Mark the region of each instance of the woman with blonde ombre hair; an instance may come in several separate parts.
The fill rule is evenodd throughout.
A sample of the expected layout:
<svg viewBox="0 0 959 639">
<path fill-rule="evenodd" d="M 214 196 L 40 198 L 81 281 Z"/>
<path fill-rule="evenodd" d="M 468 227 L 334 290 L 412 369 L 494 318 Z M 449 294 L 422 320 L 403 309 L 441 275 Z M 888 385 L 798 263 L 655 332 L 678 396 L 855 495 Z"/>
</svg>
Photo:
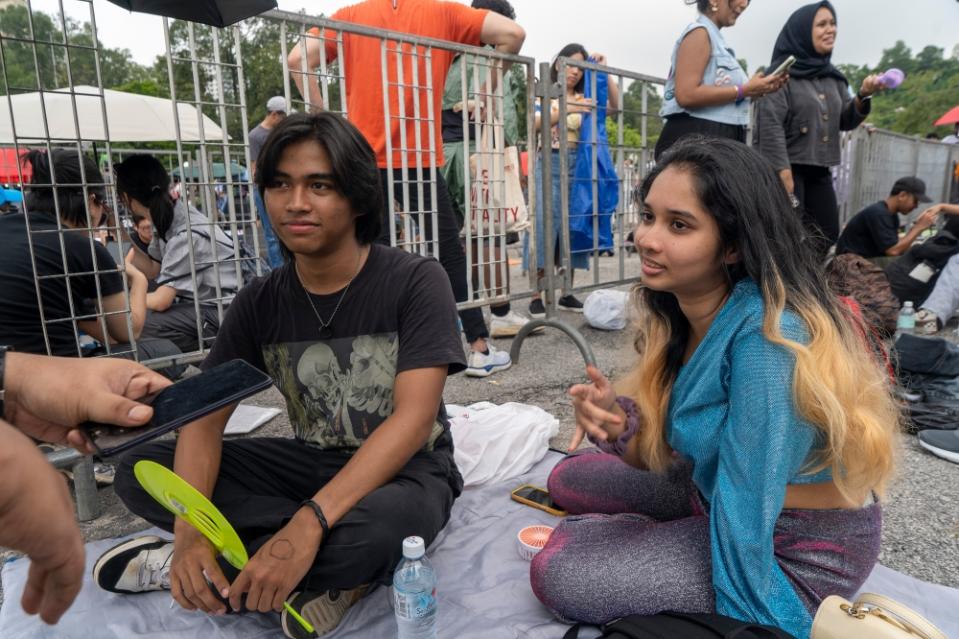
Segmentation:
<svg viewBox="0 0 959 639">
<path fill-rule="evenodd" d="M 693 138 L 670 148 L 643 184 L 643 213 L 634 237 L 642 260 L 643 280 L 636 292 L 641 317 L 635 342 L 639 363 L 616 391 L 596 368 L 586 369 L 592 382 L 570 388 L 578 426 L 571 449 L 586 435 L 603 451 L 571 456 L 556 466 L 548 481 L 553 500 L 573 515 L 560 524 L 531 567 L 532 587 L 541 601 L 563 618 L 598 624 L 630 614 L 654 614 L 662 611 L 711 612 L 779 627 L 799 637 L 807 638 L 816 606 L 829 594 L 852 596 L 866 579 L 878 558 L 881 526 L 880 499 L 894 470 L 899 416 L 885 373 L 868 346 L 860 323 L 841 301 L 830 294 L 813 249 L 771 164 L 746 146 L 727 140 Z"/>
</svg>

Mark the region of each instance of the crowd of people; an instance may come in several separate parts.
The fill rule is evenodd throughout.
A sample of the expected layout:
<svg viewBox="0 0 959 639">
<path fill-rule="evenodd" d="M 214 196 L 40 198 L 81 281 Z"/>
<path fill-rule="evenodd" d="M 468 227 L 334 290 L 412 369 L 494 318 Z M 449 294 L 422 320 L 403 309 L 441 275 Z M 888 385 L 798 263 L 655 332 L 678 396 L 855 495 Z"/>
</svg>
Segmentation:
<svg viewBox="0 0 959 639">
<path fill-rule="evenodd" d="M 470 295 L 464 245 L 463 112 L 470 98 L 455 90 L 465 60 L 437 47 L 432 54 L 433 113 L 433 153 L 403 147 L 396 126 L 431 132 L 417 121 L 388 126 L 381 82 L 364 82 L 361 75 L 382 62 L 379 41 L 344 31 L 340 40 L 323 40 L 318 29 L 289 53 L 289 69 L 311 112 L 293 114 L 285 97 L 270 98 L 265 118 L 249 133 L 256 206 L 272 271 L 245 282 L 238 265 L 239 242 L 171 190 L 170 176 L 155 156 L 135 155 L 116 165 L 115 191 L 136 224 L 123 270 L 91 236 L 107 212 L 102 174 L 91 159 L 72 151 L 30 152 L 34 184 L 26 190 L 27 215 L 0 214 L 0 285 L 9 294 L 0 316 L 9 352 L 0 347 L 0 416 L 35 439 L 67 442 L 89 453 L 74 426 L 89 418 L 133 427 L 148 420 L 151 409 L 135 402 L 170 381 L 132 362 L 115 358 L 77 359 L 94 353 L 149 360 L 210 348 L 202 369 L 239 358 L 272 376 L 286 403 L 294 438 L 223 440 L 232 405 L 183 427 L 177 439 L 139 446 L 119 462 L 114 488 L 125 507 L 171 535 L 134 537 L 98 558 L 93 577 L 102 590 L 128 595 L 165 589 L 186 610 L 279 612 L 286 637 L 310 637 L 282 605 L 286 602 L 322 636 L 336 628 L 348 608 L 391 576 L 406 536 L 436 539 L 462 489 L 443 397 L 446 376 L 460 372 L 482 378 L 510 367 L 509 353 L 495 349 L 490 337 L 515 334 L 528 318 L 506 305 L 494 305 L 489 327 L 480 308 L 456 310 Z M 870 75 L 853 94 L 831 58 L 837 32 L 835 8 L 823 0 L 793 12 L 776 41 L 769 70 L 791 58 L 789 72 L 746 75 L 722 33 L 740 19 L 750 0 L 697 0 L 698 17 L 680 35 L 672 54 L 655 165 L 639 188 L 640 221 L 632 236 L 643 270 L 636 290 L 635 369 L 616 387 L 596 369 L 569 391 L 578 427 L 567 456 L 550 473 L 550 494 L 569 514 L 531 565 L 531 589 L 560 619 L 592 623 L 667 610 L 715 612 L 807 637 L 817 607 L 826 596 L 855 594 L 878 560 L 883 494 L 894 471 L 900 418 L 887 371 L 863 338 L 869 330 L 860 317 L 829 290 L 824 259 L 829 251 L 916 259 L 914 241 L 942 215 L 959 215 L 959 207 L 942 203 L 926 210 L 900 240 L 898 218 L 928 199 L 918 177 L 900 178 L 886 199 L 859 213 L 841 234 L 831 170 L 839 161 L 839 133 L 863 123 L 881 83 Z M 35 491 L 46 492 L 56 525 L 39 534 L 39 519 L 23 514 L 24 498 L 0 483 L 1 540 L 34 560 L 23 607 L 53 624 L 76 594 L 82 549 L 63 489 L 35 451 L 16 456 L 28 441 L 3 422 L 0 432 Z M 331 19 L 518 54 L 526 37 L 508 1 L 364 0 L 332 14 Z M 583 254 L 562 255 L 560 150 L 578 145 L 583 115 L 598 106 L 585 95 L 582 69 L 554 63 L 550 80 L 565 92 L 567 121 L 560 127 L 558 103 L 537 104 L 536 122 L 553 126 L 539 148 L 553 154 L 553 193 L 545 193 L 541 163 L 533 177 L 539 199 L 553 198 L 553 236 L 543 237 L 544 217 L 536 211 L 537 270 L 549 249 L 564 268 L 589 268 Z M 242 571 L 227 565 L 199 532 L 161 507 L 139 486 L 132 468 L 142 459 L 170 467 L 215 504 L 236 529 L 252 558 Z M 424 212 L 424 233 L 438 237 L 439 261 L 389 246 L 395 201 Z M 959 249 L 945 263 L 923 309 L 945 323 L 959 304 Z M 315 77 L 301 72 L 341 57 L 349 120 L 327 111 Z M 556 57 L 606 64 L 605 56 L 571 42 Z M 758 144 L 744 145 L 750 101 L 756 101 Z M 431 188 L 413 189 L 421 171 L 437 168 Z M 77 352 L 80 332 L 96 340 L 95 353 Z M 69 363 L 20 353 L 45 351 L 46 343 Z M 564 290 L 559 306 L 578 311 L 582 303 Z M 611 82 L 606 108 L 618 110 L 621 97 Z M 515 137 L 516 114 L 505 110 L 504 130 Z M 534 318 L 546 312 L 538 294 L 527 309 Z M 472 82 L 490 87 L 493 65 Z M 596 448 L 577 451 L 586 436 Z"/>
</svg>

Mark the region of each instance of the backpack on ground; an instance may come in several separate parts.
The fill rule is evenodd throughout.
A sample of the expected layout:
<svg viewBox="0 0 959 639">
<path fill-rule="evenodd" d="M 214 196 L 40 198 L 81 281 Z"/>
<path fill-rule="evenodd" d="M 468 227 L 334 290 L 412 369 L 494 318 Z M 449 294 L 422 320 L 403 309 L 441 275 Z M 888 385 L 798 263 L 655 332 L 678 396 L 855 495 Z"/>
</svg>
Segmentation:
<svg viewBox="0 0 959 639">
<path fill-rule="evenodd" d="M 775 627 L 745 622 L 717 614 L 693 614 L 670 612 L 665 612 L 649 616 L 637 615 L 630 615 L 603 625 L 601 637 L 605 639 L 724 639 L 735 637 L 737 639 L 797 639 L 792 635 Z M 578 639 L 580 625 L 575 625 L 567 632 L 563 639 Z"/>
<path fill-rule="evenodd" d="M 914 246 L 904 255 L 887 266 L 885 271 L 893 292 L 900 302 L 911 301 L 918 307 L 931 293 L 942 270 L 952 256 L 959 254 L 959 238 L 948 230 L 942 229 L 934 236 L 921 244 Z"/>
<path fill-rule="evenodd" d="M 863 317 L 869 326 L 877 330 L 882 337 L 889 337 L 895 333 L 900 305 L 898 298 L 894 294 L 886 276 L 881 268 L 863 257 L 855 254 L 848 253 L 835 256 L 827 268 L 827 277 L 830 289 L 838 296 L 852 297 L 861 307 Z"/>
</svg>

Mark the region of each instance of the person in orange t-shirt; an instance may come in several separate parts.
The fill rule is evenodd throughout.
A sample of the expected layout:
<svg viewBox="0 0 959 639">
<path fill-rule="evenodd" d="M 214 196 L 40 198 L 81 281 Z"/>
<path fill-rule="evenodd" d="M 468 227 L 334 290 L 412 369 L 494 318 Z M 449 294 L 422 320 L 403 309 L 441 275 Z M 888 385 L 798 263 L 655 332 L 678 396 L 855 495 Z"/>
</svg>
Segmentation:
<svg viewBox="0 0 959 639">
<path fill-rule="evenodd" d="M 409 213 L 437 210 L 440 261 L 448 275 L 457 303 L 468 300 L 467 265 L 446 183 L 439 173 L 428 170 L 444 165 L 440 121 L 442 93 L 455 52 L 438 48 L 402 46 L 402 69 L 397 68 L 397 42 L 386 41 L 389 130 L 387 134 L 383 87 L 381 38 L 343 32 L 340 66 L 345 77 L 347 115 L 373 146 L 381 175 L 384 194 L 383 224 L 379 243 L 391 244 L 391 212 L 394 201 L 403 202 Z M 513 21 L 501 15 L 454 2 L 435 0 L 368 0 L 340 9 L 329 17 L 333 20 L 476 46 L 481 44 L 492 45 L 501 53 L 518 54 L 525 38 L 525 31 Z M 314 28 L 310 32 L 319 38 L 309 38 L 290 52 L 288 63 L 294 81 L 312 111 L 326 108 L 316 79 L 301 72 L 304 56 L 309 70 L 337 59 L 340 53 L 334 30 Z M 460 311 L 460 319 L 471 350 L 466 375 L 485 377 L 512 365 L 508 353 L 494 349 L 488 341 L 489 333 L 480 308 Z M 423 215 L 425 237 L 432 237 L 432 215 Z M 435 178 L 436 206 L 432 202 L 430 180 Z M 419 202 L 418 182 L 422 183 L 423 202 Z"/>
</svg>

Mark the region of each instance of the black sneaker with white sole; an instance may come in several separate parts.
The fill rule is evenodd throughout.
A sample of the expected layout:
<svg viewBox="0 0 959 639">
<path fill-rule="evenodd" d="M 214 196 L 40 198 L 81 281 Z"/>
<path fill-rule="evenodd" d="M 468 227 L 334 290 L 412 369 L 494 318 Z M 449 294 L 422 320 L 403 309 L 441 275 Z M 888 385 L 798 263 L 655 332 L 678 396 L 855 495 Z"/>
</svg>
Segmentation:
<svg viewBox="0 0 959 639">
<path fill-rule="evenodd" d="M 938 456 L 951 462 L 959 464 L 959 430 L 924 430 L 919 432 L 918 436 L 920 445 L 927 450 Z"/>
<path fill-rule="evenodd" d="M 573 312 L 582 313 L 584 304 L 574 296 L 570 294 L 562 297 L 558 300 L 558 306 L 562 309 Z"/>
<path fill-rule="evenodd" d="M 133 594 L 170 589 L 169 572 L 174 546 L 173 542 L 156 536 L 143 536 L 126 541 L 105 552 L 97 561 L 93 570 L 93 577 L 98 586 L 106 591 L 123 594 Z"/>
<path fill-rule="evenodd" d="M 529 304 L 528 311 L 531 317 L 538 319 L 546 317 L 546 308 L 541 298 L 533 298 Z"/>
<path fill-rule="evenodd" d="M 336 629 L 350 607 L 362 598 L 369 587 L 365 585 L 351 590 L 331 590 L 324 592 L 305 591 L 294 593 L 288 601 L 289 605 L 305 620 L 313 627 L 312 633 L 306 629 L 285 608 L 281 615 L 281 626 L 285 636 L 289 639 L 311 639 L 324 636 Z"/>
</svg>

